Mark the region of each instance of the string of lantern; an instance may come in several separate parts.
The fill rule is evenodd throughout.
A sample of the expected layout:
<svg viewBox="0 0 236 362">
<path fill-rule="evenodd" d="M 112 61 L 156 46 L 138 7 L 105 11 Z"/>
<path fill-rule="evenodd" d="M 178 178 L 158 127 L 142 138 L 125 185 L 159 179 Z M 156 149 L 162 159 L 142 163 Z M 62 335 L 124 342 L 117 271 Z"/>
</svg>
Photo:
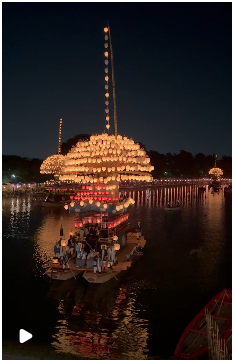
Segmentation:
<svg viewBox="0 0 236 362">
<path fill-rule="evenodd" d="M 105 49 L 104 53 L 105 59 L 105 107 L 105 118 L 107 122 L 106 127 L 108 130 L 109 132 L 110 125 L 109 120 L 110 122 L 109 107 L 109 67 L 108 62 L 109 64 L 109 54 L 108 35 L 108 27 L 106 27 L 104 28 L 105 38 L 105 43 L 104 45 Z"/>
<path fill-rule="evenodd" d="M 62 119 L 60 119 L 59 124 L 59 131 L 58 146 L 58 154 L 61 154 L 61 139 L 62 125 Z"/>
<path fill-rule="evenodd" d="M 61 141 L 62 123 L 62 119 L 60 119 L 59 122 L 59 128 L 58 147 L 58 154 L 51 156 L 45 159 L 41 165 L 40 169 L 40 173 L 45 174 L 53 174 L 56 176 L 57 176 L 61 173 L 62 167 L 64 164 L 65 159 L 66 157 L 62 155 L 61 154 Z"/>
</svg>

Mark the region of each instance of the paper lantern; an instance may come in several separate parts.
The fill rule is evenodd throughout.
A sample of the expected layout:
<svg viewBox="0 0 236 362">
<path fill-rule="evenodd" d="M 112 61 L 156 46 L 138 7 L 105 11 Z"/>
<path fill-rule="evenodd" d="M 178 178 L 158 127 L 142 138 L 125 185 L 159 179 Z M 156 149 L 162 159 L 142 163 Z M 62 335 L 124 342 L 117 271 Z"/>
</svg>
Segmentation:
<svg viewBox="0 0 236 362">
<path fill-rule="evenodd" d="M 61 240 L 61 246 L 63 247 L 67 245 L 66 240 L 62 239 L 64 240 Z"/>
<path fill-rule="evenodd" d="M 65 210 L 69 210 L 67 209 L 69 208 L 67 204 L 65 204 L 64 207 Z"/>
<path fill-rule="evenodd" d="M 114 250 L 116 251 L 120 250 L 120 244 L 116 243 L 114 245 Z"/>
<path fill-rule="evenodd" d="M 114 237 L 113 235 L 113 240 L 116 241 L 118 240 L 118 236 L 116 234 Z"/>
<path fill-rule="evenodd" d="M 70 204 L 71 207 L 74 207 L 75 203 L 72 201 Z"/>
<path fill-rule="evenodd" d="M 53 257 L 53 264 L 58 264 L 59 262 L 57 257 Z"/>
</svg>

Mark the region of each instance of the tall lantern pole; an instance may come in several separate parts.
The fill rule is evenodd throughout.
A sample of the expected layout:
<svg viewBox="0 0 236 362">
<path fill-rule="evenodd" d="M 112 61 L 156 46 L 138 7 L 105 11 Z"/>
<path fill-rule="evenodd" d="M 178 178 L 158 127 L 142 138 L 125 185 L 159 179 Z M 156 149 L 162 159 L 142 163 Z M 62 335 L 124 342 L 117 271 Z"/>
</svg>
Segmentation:
<svg viewBox="0 0 236 362">
<path fill-rule="evenodd" d="M 108 69 L 109 57 L 108 46 L 109 48 L 108 41 L 108 27 L 106 27 L 104 28 L 105 38 L 105 43 L 104 45 L 105 49 L 104 53 L 105 59 L 105 97 L 105 114 L 106 114 L 105 118 L 107 122 L 106 127 L 108 130 L 109 132 L 110 125 L 109 120 L 110 122 L 109 109 L 109 82 Z"/>
<path fill-rule="evenodd" d="M 115 85 L 114 69 L 113 52 L 111 38 L 110 26 L 109 28 L 108 26 L 109 38 L 110 48 L 111 60 L 111 64 L 112 80 L 113 98 L 114 116 L 114 130 L 115 136 L 116 138 L 118 133 L 117 130 L 117 119 L 116 106 L 116 102 Z"/>
<path fill-rule="evenodd" d="M 58 146 L 58 154 L 61 154 L 61 139 L 62 125 L 62 119 L 60 119 L 59 124 L 59 131 Z"/>
</svg>

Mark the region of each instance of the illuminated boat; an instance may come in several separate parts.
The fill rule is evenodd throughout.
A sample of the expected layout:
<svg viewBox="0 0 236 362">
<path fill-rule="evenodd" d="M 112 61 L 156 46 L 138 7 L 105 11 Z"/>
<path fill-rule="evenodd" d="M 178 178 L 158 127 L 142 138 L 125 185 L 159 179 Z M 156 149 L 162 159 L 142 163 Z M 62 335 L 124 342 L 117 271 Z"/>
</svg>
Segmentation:
<svg viewBox="0 0 236 362">
<path fill-rule="evenodd" d="M 76 184 L 83 187 L 75 194 L 70 196 L 70 203 L 63 207 L 72 214 L 79 214 L 79 219 L 76 226 L 80 228 L 91 225 L 97 225 L 100 233 L 97 238 L 92 236 L 85 240 L 84 247 L 89 246 L 93 252 L 99 253 L 98 260 L 101 253 L 101 244 L 112 253 L 112 269 L 108 268 L 99 274 L 94 275 L 92 260 L 79 262 L 74 266 L 70 266 L 74 270 L 85 270 L 83 276 L 89 283 L 103 283 L 113 278 L 131 266 L 131 256 L 136 255 L 141 255 L 140 250 L 146 242 L 143 236 L 138 241 L 131 233 L 127 233 L 125 223 L 128 217 L 127 208 L 136 202 L 131 198 L 119 199 L 119 183 L 128 180 L 151 182 L 153 179 L 151 173 L 154 167 L 150 165 L 150 160 L 145 150 L 140 148 L 140 144 L 125 136 L 118 134 L 116 108 L 115 85 L 113 63 L 113 54 L 111 42 L 110 28 L 104 27 L 105 39 L 104 61 L 105 65 L 105 116 L 107 132 L 90 136 L 89 140 L 81 140 L 73 146 L 66 156 L 56 155 L 44 161 L 40 172 L 57 174 L 60 181 L 66 184 Z M 114 109 L 114 134 L 108 133 L 110 128 L 109 103 L 109 71 L 108 67 L 109 61 L 111 65 L 113 103 Z"/>
<path fill-rule="evenodd" d="M 221 183 L 220 179 L 223 174 L 223 171 L 219 168 L 216 167 L 217 159 L 217 155 L 215 155 L 215 159 L 214 168 L 210 169 L 209 174 L 210 176 L 211 174 L 211 181 L 209 187 L 215 189 L 219 189 L 221 187 Z"/>
<path fill-rule="evenodd" d="M 225 341 L 229 341 L 232 334 L 232 290 L 224 289 L 208 302 L 208 303 L 195 317 L 189 324 L 186 328 L 181 337 L 178 343 L 174 353 L 175 357 L 186 360 L 200 359 L 206 357 L 208 350 L 208 334 L 207 321 L 206 314 L 209 314 L 213 320 L 217 322 L 220 337 Z"/>
</svg>

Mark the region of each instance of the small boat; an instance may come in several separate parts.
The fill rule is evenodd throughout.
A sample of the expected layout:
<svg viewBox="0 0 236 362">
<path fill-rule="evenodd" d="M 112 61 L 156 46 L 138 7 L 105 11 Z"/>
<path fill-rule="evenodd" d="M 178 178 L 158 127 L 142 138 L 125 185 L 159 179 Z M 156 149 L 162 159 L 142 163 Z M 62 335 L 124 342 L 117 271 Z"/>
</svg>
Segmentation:
<svg viewBox="0 0 236 362">
<path fill-rule="evenodd" d="M 225 194 L 229 194 L 232 193 L 232 187 L 229 186 L 224 188 L 224 192 Z"/>
<path fill-rule="evenodd" d="M 181 211 L 181 207 L 179 206 L 172 206 L 170 207 L 164 207 L 164 210 L 167 211 Z"/>
<path fill-rule="evenodd" d="M 210 314 L 212 318 L 216 321 L 219 329 L 219 335 L 223 340 L 227 342 L 232 334 L 232 290 L 224 289 L 208 302 L 208 303 L 195 317 L 189 324 L 184 331 L 178 343 L 174 353 L 175 357 L 186 360 L 190 360 L 203 358 L 207 354 L 208 350 L 208 339 L 207 328 L 206 313 Z"/>
<path fill-rule="evenodd" d="M 213 191 L 212 189 L 211 194 L 219 194 L 220 193 L 220 189 L 218 188 L 213 188 Z"/>
<path fill-rule="evenodd" d="M 65 204 L 64 202 L 47 201 L 41 201 L 41 206 L 44 207 L 61 207 L 63 208 Z"/>
</svg>

